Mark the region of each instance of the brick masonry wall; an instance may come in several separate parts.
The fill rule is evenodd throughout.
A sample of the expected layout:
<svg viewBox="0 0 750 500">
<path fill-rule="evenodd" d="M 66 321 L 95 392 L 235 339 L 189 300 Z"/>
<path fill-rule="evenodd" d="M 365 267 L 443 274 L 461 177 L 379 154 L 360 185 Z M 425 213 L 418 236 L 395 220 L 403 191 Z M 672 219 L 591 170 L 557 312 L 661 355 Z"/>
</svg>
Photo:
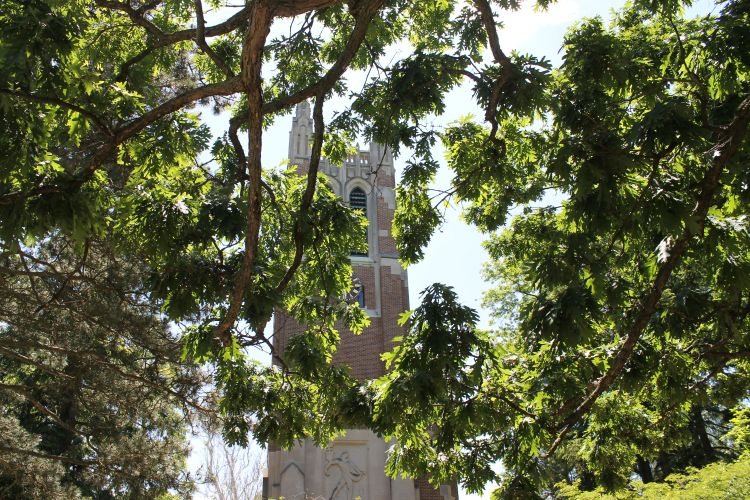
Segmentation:
<svg viewBox="0 0 750 500">
<path fill-rule="evenodd" d="M 364 287 L 365 295 L 365 309 L 375 310 L 377 305 L 376 292 L 377 292 L 375 283 L 374 270 L 374 266 L 364 265 L 352 265 L 354 276 L 356 276 Z"/>
<path fill-rule="evenodd" d="M 393 271 L 389 264 L 379 265 L 380 255 L 373 255 L 371 250 L 372 265 L 359 265 L 354 261 L 353 272 L 363 285 L 365 290 L 365 308 L 376 313 L 370 319 L 371 325 L 360 335 L 354 335 L 341 325 L 336 325 L 342 338 L 334 358 L 334 362 L 348 365 L 355 377 L 363 379 L 381 376 L 385 371 L 384 363 L 380 359 L 381 353 L 392 350 L 394 337 L 403 335 L 403 330 L 396 324 L 402 312 L 408 308 L 408 288 L 399 268 Z M 376 196 L 376 218 L 378 231 L 388 232 L 386 236 L 377 235 L 379 253 L 387 255 L 392 258 L 396 256 L 396 247 L 390 230 L 392 223 L 394 210 L 386 202 L 378 188 L 391 188 L 395 183 L 392 168 L 380 170 L 375 178 L 376 186 L 371 192 L 371 196 Z M 274 320 L 274 345 L 277 352 L 284 352 L 288 338 L 305 330 L 282 311 L 277 311 Z M 306 174 L 308 165 L 305 161 L 296 168 L 300 174 Z M 376 271 L 380 279 L 380 297 L 376 297 L 377 291 L 375 276 Z"/>
<path fill-rule="evenodd" d="M 424 478 L 415 480 L 415 484 L 419 491 L 419 500 L 446 500 L 445 497 Z M 450 485 L 451 494 L 453 498 L 458 499 L 458 488 L 456 482 Z"/>
<path fill-rule="evenodd" d="M 379 230 L 387 232 L 385 236 L 379 234 L 378 239 L 379 249 L 381 254 L 392 255 L 396 255 L 397 252 L 391 229 L 393 220 L 394 210 L 388 207 L 385 201 L 382 197 L 378 197 L 377 202 L 377 222 Z"/>
</svg>

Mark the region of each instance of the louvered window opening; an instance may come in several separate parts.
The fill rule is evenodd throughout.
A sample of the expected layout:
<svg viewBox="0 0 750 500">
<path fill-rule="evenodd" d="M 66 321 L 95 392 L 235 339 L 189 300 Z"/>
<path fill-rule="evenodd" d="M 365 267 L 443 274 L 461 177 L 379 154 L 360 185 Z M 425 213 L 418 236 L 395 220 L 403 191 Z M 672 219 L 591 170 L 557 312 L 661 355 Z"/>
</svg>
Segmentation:
<svg viewBox="0 0 750 500">
<path fill-rule="evenodd" d="M 360 188 L 354 188 L 350 193 L 349 199 L 349 203 L 351 208 L 360 210 L 366 218 L 367 216 L 367 197 L 365 192 Z M 367 256 L 369 252 L 365 251 L 366 252 L 353 251 L 351 255 Z M 365 241 L 367 244 L 367 228 L 364 228 L 364 235 Z"/>
</svg>

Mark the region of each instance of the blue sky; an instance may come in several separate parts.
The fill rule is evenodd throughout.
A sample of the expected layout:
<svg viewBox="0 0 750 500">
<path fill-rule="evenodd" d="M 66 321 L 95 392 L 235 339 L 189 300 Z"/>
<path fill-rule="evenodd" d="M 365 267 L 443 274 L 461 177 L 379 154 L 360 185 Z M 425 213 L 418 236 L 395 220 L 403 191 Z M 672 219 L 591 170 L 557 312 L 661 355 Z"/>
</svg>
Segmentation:
<svg viewBox="0 0 750 500">
<path fill-rule="evenodd" d="M 480 307 L 482 294 L 489 287 L 481 278 L 481 267 L 488 258 L 480 243 L 487 237 L 461 221 L 459 206 L 446 210 L 446 222 L 432 240 L 425 253 L 425 260 L 408 268 L 411 307 L 419 303 L 418 293 L 436 280 L 454 287 L 463 303 L 480 310 L 483 326 L 489 326 L 489 317 Z M 544 56 L 555 65 L 561 62 L 560 45 L 569 26 L 582 18 L 600 16 L 609 20 L 611 11 L 624 5 L 625 0 L 559 0 L 546 11 L 535 11 L 532 1 L 523 2 L 520 11 L 503 13 L 499 18 L 504 26 L 499 35 L 503 50 Z M 264 133 L 263 167 L 271 167 L 284 162 L 287 150 L 288 132 L 291 126 L 291 115 L 279 119 Z M 469 113 L 479 118 L 484 114 L 473 101 L 470 85 L 465 85 L 451 92 L 446 99 L 446 114 L 435 121 L 435 126 L 443 126 Z M 330 117 L 334 112 L 345 109 L 347 102 L 343 99 L 327 102 L 325 116 Z M 210 116 L 210 110 L 203 115 L 218 134 L 225 126 L 225 118 Z M 690 11 L 704 13 L 712 9 L 713 1 L 699 0 Z M 493 486 L 489 484 L 483 495 L 471 495 L 461 492 L 460 499 L 465 500 L 488 499 Z M 437 184 L 447 187 L 450 178 L 443 162 L 443 167 L 438 175 Z M 403 155 L 396 159 L 397 179 L 408 157 Z M 209 23 L 225 17 L 225 13 L 213 13 L 206 17 Z M 405 48 L 395 47 L 391 53 L 395 58 L 406 55 Z M 365 75 L 353 75 L 351 88 L 357 88 Z M 443 154 L 440 149 L 435 156 L 442 159 Z M 286 29 L 277 24 L 273 30 Z"/>
</svg>

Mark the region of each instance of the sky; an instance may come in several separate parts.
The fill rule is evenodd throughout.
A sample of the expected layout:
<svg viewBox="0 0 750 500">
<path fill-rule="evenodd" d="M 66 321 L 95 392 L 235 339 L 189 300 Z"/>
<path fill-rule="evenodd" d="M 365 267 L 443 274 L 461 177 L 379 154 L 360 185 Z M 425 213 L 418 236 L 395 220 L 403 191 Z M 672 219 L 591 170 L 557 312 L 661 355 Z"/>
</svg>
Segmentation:
<svg viewBox="0 0 750 500">
<path fill-rule="evenodd" d="M 434 282 L 438 281 L 454 287 L 462 303 L 480 311 L 480 326 L 489 327 L 489 313 L 481 308 L 482 293 L 490 286 L 481 279 L 481 270 L 488 257 L 481 244 L 488 237 L 462 222 L 459 207 L 452 207 L 445 212 L 446 222 L 435 235 L 426 250 L 424 260 L 408 268 L 411 307 L 419 303 L 419 292 Z M 544 11 L 536 11 L 533 1 L 524 1 L 520 10 L 513 12 L 504 11 L 499 17 L 504 26 L 499 32 L 500 45 L 505 52 L 515 51 L 547 57 L 555 66 L 561 62 L 560 48 L 567 29 L 582 18 L 600 16 L 608 21 L 612 11 L 624 5 L 625 0 L 559 0 Z M 291 114 L 278 120 L 263 133 L 263 167 L 277 166 L 285 160 L 289 131 L 291 127 Z M 479 118 L 484 114 L 473 101 L 470 85 L 464 85 L 451 92 L 446 99 L 446 113 L 434 123 L 442 127 L 470 113 Z M 435 156 L 443 161 L 436 180 L 437 185 L 447 186 L 451 180 L 443 159 L 442 148 L 436 147 Z M 215 132 L 220 134 L 225 125 L 225 118 L 212 116 L 210 111 L 204 111 L 204 117 Z M 330 119 L 334 112 L 345 109 L 347 101 L 334 99 L 326 103 L 325 116 Z M 496 485 L 489 484 L 483 494 L 475 495 L 460 491 L 460 500 L 487 500 Z M 698 0 L 689 11 L 700 13 L 711 11 L 713 4 L 712 0 Z M 397 180 L 408 156 L 395 158 Z M 208 13 L 207 22 L 226 17 L 226 13 Z M 400 50 L 398 46 L 391 52 L 394 57 L 399 58 Z M 363 75 L 355 75 L 352 82 L 361 81 Z M 271 30 L 277 30 L 283 28 L 277 25 Z M 353 83 L 350 88 L 359 88 Z"/>
</svg>

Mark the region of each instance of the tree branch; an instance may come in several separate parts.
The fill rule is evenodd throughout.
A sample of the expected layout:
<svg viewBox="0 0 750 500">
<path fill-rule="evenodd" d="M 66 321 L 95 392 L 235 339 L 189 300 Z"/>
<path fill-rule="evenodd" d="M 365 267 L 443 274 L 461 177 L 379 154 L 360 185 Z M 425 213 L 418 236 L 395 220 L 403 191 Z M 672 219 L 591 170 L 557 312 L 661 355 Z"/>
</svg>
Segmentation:
<svg viewBox="0 0 750 500">
<path fill-rule="evenodd" d="M 10 349 L 0 346 L 0 351 L 5 357 L 13 359 L 27 365 L 33 366 L 46 373 L 55 377 L 59 377 L 64 379 L 71 380 L 71 376 L 61 371 L 60 371 L 32 358 L 16 352 Z"/>
<path fill-rule="evenodd" d="M 234 77 L 225 81 L 196 88 L 183 93 L 150 110 L 136 119 L 114 131 L 111 140 L 97 149 L 77 179 L 71 181 L 66 185 L 44 185 L 25 191 L 18 191 L 0 196 L 0 206 L 15 203 L 25 198 L 61 192 L 72 187 L 78 187 L 91 178 L 92 174 L 113 154 L 119 144 L 132 137 L 150 124 L 165 116 L 174 112 L 196 101 L 204 98 L 219 95 L 229 95 L 242 91 L 242 85 L 239 77 Z"/>
<path fill-rule="evenodd" d="M 171 99 L 152 109 L 136 119 L 116 130 L 114 140 L 115 144 L 119 144 L 131 137 L 153 122 L 196 101 L 209 97 L 231 95 L 242 91 L 242 83 L 239 77 L 235 76 L 222 82 L 207 85 L 189 90 Z"/>
<path fill-rule="evenodd" d="M 626 336 L 625 340 L 612 361 L 611 365 L 605 374 L 596 381 L 593 389 L 573 412 L 561 422 L 559 434 L 546 455 L 551 455 L 560 444 L 571 427 L 585 414 L 590 410 L 600 395 L 612 385 L 631 357 L 635 346 L 656 310 L 665 287 L 670 276 L 694 238 L 702 236 L 707 214 L 713 203 L 714 196 L 720 185 L 720 177 L 728 163 L 733 159 L 745 137 L 750 119 L 750 96 L 745 98 L 737 108 L 733 121 L 724 129 L 715 145 L 709 152 L 712 156 L 711 165 L 705 174 L 701 183 L 701 190 L 692 214 L 698 229 L 695 233 L 687 226 L 681 236 L 672 242 L 669 246 L 668 256 L 661 265 L 649 292 L 642 302 L 642 306 Z"/>
<path fill-rule="evenodd" d="M 77 267 L 67 274 L 63 282 L 58 289 L 47 302 L 41 304 L 35 309 L 34 314 L 37 314 L 54 301 L 58 299 L 75 275 L 82 273 L 88 256 L 91 241 L 88 237 L 85 241 L 83 255 Z"/>
<path fill-rule="evenodd" d="M 48 417 L 58 425 L 71 433 L 83 436 L 84 434 L 78 430 L 64 422 L 60 417 L 32 396 L 30 388 L 24 385 L 16 384 L 8 384 L 0 383 L 0 388 L 14 392 L 20 395 L 30 403 L 36 409 Z"/>
<path fill-rule="evenodd" d="M 270 114 L 281 110 L 309 98 L 326 93 L 340 78 L 349 66 L 366 36 L 368 28 L 374 16 L 383 4 L 385 0 L 374 0 L 365 3 L 361 10 L 356 12 L 355 25 L 345 46 L 335 63 L 329 68 L 325 75 L 315 83 L 293 94 L 286 95 L 270 101 L 263 106 L 263 114 Z"/>
<path fill-rule="evenodd" d="M 0 451 L 8 453 L 22 454 L 28 456 L 45 459 L 59 461 L 65 463 L 82 466 L 87 466 L 101 464 L 101 461 L 93 460 L 83 460 L 75 459 L 59 455 L 53 455 L 29 450 L 6 446 L 0 444 Z"/>
<path fill-rule="evenodd" d="M 318 10 L 341 2 L 341 0 L 274 0 L 274 15 L 281 17 L 290 17 L 305 13 L 312 10 Z M 363 4 L 367 6 L 370 2 L 366 0 L 364 1 L 360 0 L 353 2 L 349 2 L 350 5 L 361 5 Z"/>
<path fill-rule="evenodd" d="M 24 100 L 46 104 L 51 104 L 59 106 L 80 114 L 107 135 L 111 136 L 112 132 L 104 120 L 95 114 L 75 104 L 73 104 L 56 97 L 47 96 L 43 96 L 36 94 L 4 88 L 0 88 L 0 94 L 4 94 L 20 98 Z"/>
<path fill-rule="evenodd" d="M 164 33 L 155 25 L 143 17 L 146 10 L 142 11 L 134 9 L 127 1 L 123 2 L 112 0 L 95 0 L 96 5 L 101 7 L 119 11 L 126 13 L 133 23 L 145 29 L 151 35 L 158 38 L 164 36 Z"/>
<path fill-rule="evenodd" d="M 321 149 L 323 128 L 322 113 L 323 97 L 333 86 L 348 67 L 366 36 L 372 18 L 385 1 L 377 0 L 364 3 L 361 10 L 356 11 L 355 26 L 342 52 L 336 62 L 320 80 L 296 93 L 269 102 L 261 106 L 261 120 L 263 115 L 278 111 L 312 96 L 316 96 L 316 110 L 320 105 L 320 117 L 316 124 L 313 153 L 315 157 L 315 145 L 318 141 L 318 130 L 320 130 L 320 145 Z M 251 257 L 254 262 L 254 254 L 249 257 L 246 237 L 246 252 L 237 284 L 233 293 L 229 311 L 222 322 L 214 330 L 214 336 L 226 343 L 231 341 L 226 332 L 236 320 L 243 297 L 238 294 L 241 288 L 243 295 L 250 278 L 250 270 L 246 269 L 246 263 Z M 298 222 L 295 226 L 295 257 L 290 268 L 277 286 L 277 290 L 283 290 L 288 284 L 301 261 L 304 248 L 301 241 L 298 245 L 297 232 Z M 244 153 L 234 131 L 245 121 L 240 115 L 230 121 L 230 139 L 240 159 L 244 158 Z M 313 167 L 311 157 L 311 166 L 308 172 L 308 182 L 304 196 L 309 197 L 308 208 L 315 190 L 315 180 L 311 181 L 310 173 Z M 316 179 L 320 156 L 319 150 L 314 168 L 315 170 L 314 179 Z M 248 164 L 248 169 L 252 174 L 252 166 Z M 252 190 L 253 179 L 249 178 Z M 257 239 L 253 246 L 257 247 Z M 303 198 L 302 206 L 306 205 Z M 248 226 L 251 224 L 248 217 Z M 300 218 L 304 215 L 301 211 Z"/>
<path fill-rule="evenodd" d="M 182 30 L 157 37 L 153 44 L 134 56 L 124 63 L 114 81 L 124 81 L 131 67 L 144 59 L 155 50 L 184 41 L 195 39 L 198 35 L 198 28 Z M 249 7 L 245 7 L 225 21 L 216 25 L 203 28 L 203 38 L 216 37 L 231 32 L 238 28 L 249 19 L 251 11 Z"/>
<path fill-rule="evenodd" d="M 321 155 L 324 132 L 323 107 L 324 99 L 323 95 L 317 95 L 313 111 L 314 129 L 314 140 L 311 154 L 311 158 L 307 174 L 307 182 L 305 191 L 302 197 L 300 208 L 295 225 L 294 232 L 295 254 L 292 263 L 274 291 L 278 293 L 284 290 L 301 264 L 304 251 L 304 236 L 307 213 L 311 205 L 315 191 Z"/>
<path fill-rule="evenodd" d="M 247 223 L 245 239 L 245 252 L 226 315 L 213 332 L 214 337 L 220 339 L 225 346 L 230 344 L 232 340 L 229 330 L 236 322 L 252 276 L 256 257 L 260 231 L 262 194 L 261 177 L 262 170 L 261 156 L 263 125 L 263 113 L 262 78 L 261 74 L 263 49 L 273 17 L 273 12 L 265 2 L 257 2 L 252 5 L 250 25 L 246 33 L 242 53 L 241 84 L 247 94 L 248 102 L 248 129 L 249 145 L 247 162 L 248 180 L 247 207 Z"/>
<path fill-rule="evenodd" d="M 206 41 L 205 28 L 205 21 L 203 11 L 202 0 L 194 0 L 195 6 L 197 24 L 195 40 L 197 44 L 204 52 L 228 78 L 232 78 L 234 75 L 230 68 L 226 64 L 213 50 Z"/>
<path fill-rule="evenodd" d="M 495 81 L 485 114 L 485 120 L 490 122 L 492 128 L 489 136 L 490 140 L 494 140 L 498 129 L 498 125 L 496 117 L 498 104 L 504 87 L 512 75 L 513 69 L 512 63 L 502 50 L 500 45 L 493 13 L 490 4 L 488 0 L 473 0 L 474 4 L 482 19 L 488 39 L 488 43 L 494 59 L 501 67 L 502 71 L 500 77 Z"/>
</svg>

